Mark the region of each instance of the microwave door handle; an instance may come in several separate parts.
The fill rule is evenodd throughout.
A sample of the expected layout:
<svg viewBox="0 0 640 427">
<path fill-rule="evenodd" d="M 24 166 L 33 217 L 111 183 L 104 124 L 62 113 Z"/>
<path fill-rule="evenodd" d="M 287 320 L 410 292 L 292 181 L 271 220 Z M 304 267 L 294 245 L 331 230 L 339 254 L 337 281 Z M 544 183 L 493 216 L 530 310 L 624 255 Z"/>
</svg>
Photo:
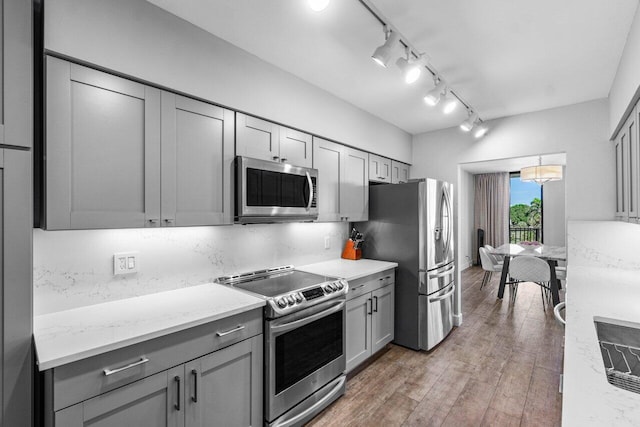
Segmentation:
<svg viewBox="0 0 640 427">
<path fill-rule="evenodd" d="M 309 188 L 309 199 L 307 207 L 307 210 L 311 209 L 312 201 L 313 203 L 313 197 L 314 189 L 312 180 L 310 175 L 308 171 L 305 171 L 306 177 L 307 177 L 307 181 Z"/>
</svg>

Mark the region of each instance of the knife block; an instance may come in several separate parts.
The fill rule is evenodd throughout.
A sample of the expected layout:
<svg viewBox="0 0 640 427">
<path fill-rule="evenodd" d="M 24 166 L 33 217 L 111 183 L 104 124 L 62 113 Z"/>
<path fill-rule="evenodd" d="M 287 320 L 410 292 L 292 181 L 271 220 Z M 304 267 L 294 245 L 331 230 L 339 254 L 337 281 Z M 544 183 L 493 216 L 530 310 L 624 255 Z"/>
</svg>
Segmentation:
<svg viewBox="0 0 640 427">
<path fill-rule="evenodd" d="M 362 252 L 361 248 L 355 248 L 355 243 L 352 239 L 348 239 L 345 244 L 341 257 L 344 259 L 355 260 L 359 260 L 362 256 Z"/>
</svg>

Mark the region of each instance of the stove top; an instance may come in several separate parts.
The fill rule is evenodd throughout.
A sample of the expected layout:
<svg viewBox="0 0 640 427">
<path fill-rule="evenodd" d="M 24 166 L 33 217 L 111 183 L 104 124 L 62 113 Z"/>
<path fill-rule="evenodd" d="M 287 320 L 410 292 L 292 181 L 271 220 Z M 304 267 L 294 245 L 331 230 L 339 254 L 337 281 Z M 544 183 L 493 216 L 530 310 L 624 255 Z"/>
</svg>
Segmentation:
<svg viewBox="0 0 640 427">
<path fill-rule="evenodd" d="M 277 317 L 315 305 L 327 300 L 345 296 L 348 291 L 348 283 L 343 279 L 294 270 L 294 266 L 285 266 L 235 275 L 219 277 L 216 282 L 240 289 L 265 297 L 267 301 L 267 317 Z"/>
</svg>

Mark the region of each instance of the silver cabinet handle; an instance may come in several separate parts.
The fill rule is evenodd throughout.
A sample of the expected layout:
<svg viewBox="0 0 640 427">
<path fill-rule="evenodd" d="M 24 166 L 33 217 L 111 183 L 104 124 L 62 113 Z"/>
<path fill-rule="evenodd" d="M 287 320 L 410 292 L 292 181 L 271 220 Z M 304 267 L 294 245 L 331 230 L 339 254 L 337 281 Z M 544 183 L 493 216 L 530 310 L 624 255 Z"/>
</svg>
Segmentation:
<svg viewBox="0 0 640 427">
<path fill-rule="evenodd" d="M 103 372 L 105 376 L 109 376 L 137 366 L 139 366 L 149 362 L 149 359 L 143 356 L 144 357 L 141 357 L 139 361 L 130 364 L 120 368 L 113 369 L 105 368 Z"/>
<path fill-rule="evenodd" d="M 222 337 L 242 330 L 245 329 L 245 325 L 239 325 L 239 326 L 224 332 L 216 332 L 216 334 L 218 337 Z"/>
</svg>

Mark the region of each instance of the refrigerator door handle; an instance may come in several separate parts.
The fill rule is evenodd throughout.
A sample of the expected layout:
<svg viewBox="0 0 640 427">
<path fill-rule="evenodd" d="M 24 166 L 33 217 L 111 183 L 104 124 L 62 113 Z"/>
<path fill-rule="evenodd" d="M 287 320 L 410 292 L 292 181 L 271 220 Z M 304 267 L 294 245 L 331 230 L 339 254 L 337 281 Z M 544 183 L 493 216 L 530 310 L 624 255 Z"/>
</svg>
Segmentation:
<svg viewBox="0 0 640 427">
<path fill-rule="evenodd" d="M 455 292 L 455 287 L 452 283 L 452 289 L 444 294 L 437 297 L 430 297 L 429 299 L 429 303 L 432 303 L 441 301 L 448 298 Z"/>
<path fill-rule="evenodd" d="M 452 273 L 455 271 L 455 265 L 452 265 L 447 269 L 441 272 L 434 274 L 428 275 L 429 279 L 433 279 L 443 277 Z"/>
</svg>

